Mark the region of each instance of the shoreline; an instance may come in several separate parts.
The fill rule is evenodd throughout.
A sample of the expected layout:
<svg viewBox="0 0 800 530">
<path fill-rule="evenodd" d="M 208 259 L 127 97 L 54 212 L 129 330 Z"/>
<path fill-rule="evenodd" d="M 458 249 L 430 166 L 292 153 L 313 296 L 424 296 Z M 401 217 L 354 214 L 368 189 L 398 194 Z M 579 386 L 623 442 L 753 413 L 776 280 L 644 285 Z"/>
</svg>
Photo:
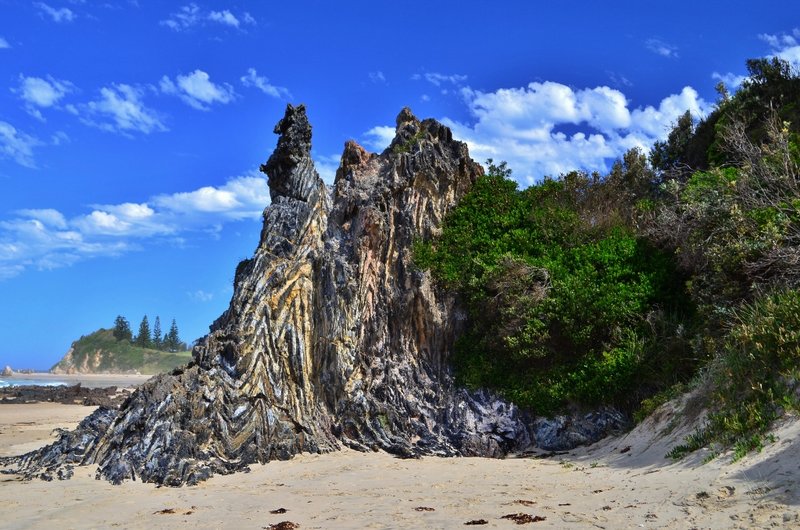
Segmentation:
<svg viewBox="0 0 800 530">
<path fill-rule="evenodd" d="M 647 420 L 628 433 L 552 458 L 446 458 L 398 459 L 386 453 L 360 453 L 349 449 L 327 454 L 301 454 L 291 460 L 251 466 L 251 472 L 214 477 L 198 485 L 172 488 L 128 481 L 118 486 L 94 478 L 96 466 L 76 466 L 74 477 L 66 481 L 23 481 L 15 475 L 0 475 L 0 498 L 4 498 L 8 528 L 104 528 L 118 526 L 129 528 L 171 528 L 185 524 L 198 528 L 266 528 L 287 520 L 298 524 L 302 528 L 460 528 L 470 521 L 486 521 L 482 528 L 516 528 L 506 515 L 521 514 L 544 518 L 530 528 L 720 528 L 787 527 L 800 525 L 800 419 L 790 418 L 775 428 L 776 443 L 733 464 L 729 454 L 702 465 L 703 451 L 676 463 L 663 457 L 669 446 L 691 431 L 692 425 L 678 426 L 665 436 L 671 413 Z M 54 441 L 54 428 L 72 428 L 94 409 L 82 406 L 41 403 L 5 406 L 0 417 L 0 455 L 20 454 Z"/>
<path fill-rule="evenodd" d="M 114 386 L 121 388 L 133 388 L 143 383 L 152 377 L 154 374 L 118 374 L 110 373 L 76 374 L 55 374 L 48 372 L 34 372 L 32 373 L 14 373 L 13 375 L 0 377 L 0 380 L 21 384 L 26 384 L 25 381 L 35 381 L 53 383 L 63 383 L 70 386 L 80 383 L 82 387 L 91 388 L 104 388 Z"/>
</svg>

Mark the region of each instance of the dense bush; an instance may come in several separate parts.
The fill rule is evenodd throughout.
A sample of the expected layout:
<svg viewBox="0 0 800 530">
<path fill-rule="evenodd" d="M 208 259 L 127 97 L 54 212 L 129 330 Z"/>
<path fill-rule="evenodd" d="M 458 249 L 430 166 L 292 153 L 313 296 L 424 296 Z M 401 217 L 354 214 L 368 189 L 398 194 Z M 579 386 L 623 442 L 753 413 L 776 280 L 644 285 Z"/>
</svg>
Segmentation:
<svg viewBox="0 0 800 530">
<path fill-rule="evenodd" d="M 750 76 L 733 96 L 722 91 L 716 110 L 698 123 L 686 112 L 665 141 L 656 143 L 648 158 L 639 150 L 630 150 L 606 176 L 573 172 L 520 191 L 504 164 L 493 166 L 447 218 L 439 238 L 415 244 L 416 265 L 431 271 L 442 287 L 459 293 L 471 319 L 469 328 L 457 345 L 454 364 L 458 381 L 470 387 L 490 387 L 538 413 L 549 413 L 574 405 L 614 404 L 640 418 L 693 382 L 705 386 L 709 423 L 672 452 L 673 457 L 709 444 L 719 448 L 735 446 L 737 456 L 760 446 L 771 423 L 788 408 L 796 408 L 800 373 L 800 87 L 800 76 L 778 58 L 747 61 Z"/>
<path fill-rule="evenodd" d="M 444 286 L 460 292 L 471 315 L 470 330 L 457 346 L 455 361 L 457 379 L 468 386 L 495 388 L 520 404 L 539 412 L 552 412 L 571 404 L 593 405 L 610 402 L 629 409 L 636 406 L 640 398 L 692 372 L 685 341 L 673 340 L 679 325 L 667 331 L 668 315 L 686 311 L 681 279 L 668 256 L 637 236 L 624 221 L 626 215 L 609 208 L 609 200 L 601 200 L 611 187 L 627 179 L 637 155 L 634 151 L 625 167 L 617 167 L 616 177 L 603 180 L 596 175 L 574 172 L 519 191 L 504 166 L 492 166 L 449 216 L 439 239 L 417 243 L 414 256 L 419 267 L 431 269 Z M 666 362 L 661 353 L 660 341 L 682 343 L 683 350 Z"/>
<path fill-rule="evenodd" d="M 800 291 L 786 290 L 757 298 L 754 302 L 742 305 L 735 313 L 735 323 L 720 341 L 720 354 L 709 369 L 709 379 L 713 389 L 711 393 L 711 412 L 707 424 L 684 444 L 675 448 L 670 456 L 677 457 L 711 443 L 716 444 L 716 449 L 733 446 L 737 458 L 754 449 L 760 449 L 770 426 L 787 409 L 798 409 L 797 387 L 800 376 Z"/>
</svg>

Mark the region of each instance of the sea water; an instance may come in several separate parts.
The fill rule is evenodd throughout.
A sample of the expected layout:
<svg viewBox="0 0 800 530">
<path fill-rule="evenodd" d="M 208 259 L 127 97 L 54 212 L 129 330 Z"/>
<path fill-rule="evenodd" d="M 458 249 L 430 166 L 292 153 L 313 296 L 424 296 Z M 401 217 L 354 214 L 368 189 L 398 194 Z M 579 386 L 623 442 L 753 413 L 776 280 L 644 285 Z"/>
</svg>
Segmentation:
<svg viewBox="0 0 800 530">
<path fill-rule="evenodd" d="M 66 382 L 50 380 L 30 379 L 16 377 L 14 378 L 0 378 L 0 388 L 18 386 L 62 386 L 60 385 L 69 386 Z"/>
</svg>

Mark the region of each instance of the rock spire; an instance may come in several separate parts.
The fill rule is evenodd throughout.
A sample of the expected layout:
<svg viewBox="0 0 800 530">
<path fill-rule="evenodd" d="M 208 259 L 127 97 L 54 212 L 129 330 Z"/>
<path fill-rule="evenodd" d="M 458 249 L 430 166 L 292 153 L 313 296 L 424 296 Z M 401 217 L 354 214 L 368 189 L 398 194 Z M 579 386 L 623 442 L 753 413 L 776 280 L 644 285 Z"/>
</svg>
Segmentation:
<svg viewBox="0 0 800 530">
<path fill-rule="evenodd" d="M 280 135 L 275 151 L 261 168 L 268 176 L 272 202 L 266 209 L 259 243 L 253 256 L 237 265 L 231 304 L 193 351 L 193 361 L 186 367 L 155 377 L 140 387 L 119 411 L 100 409 L 51 446 L 7 461 L 29 476 L 68 477 L 74 464 L 99 463 L 98 475 L 113 482 L 134 478 L 169 485 L 193 484 L 217 473 L 231 473 L 252 463 L 288 458 L 299 452 L 328 452 L 347 446 L 363 451 L 381 449 L 406 458 L 421 455 L 501 456 L 511 450 L 529 447 L 534 441 L 533 423 L 513 405 L 484 392 L 470 392 L 454 387 L 448 363 L 453 345 L 466 320 L 453 295 L 437 289 L 428 273 L 416 269 L 412 262 L 413 241 L 437 234 L 447 214 L 484 171 L 447 127 L 431 119 L 420 121 L 405 107 L 397 117 L 396 137 L 382 154 L 369 153 L 353 141 L 347 141 L 332 190 L 328 190 L 315 170 L 311 155 L 311 130 L 304 106 L 289 106 L 274 131 Z"/>
</svg>

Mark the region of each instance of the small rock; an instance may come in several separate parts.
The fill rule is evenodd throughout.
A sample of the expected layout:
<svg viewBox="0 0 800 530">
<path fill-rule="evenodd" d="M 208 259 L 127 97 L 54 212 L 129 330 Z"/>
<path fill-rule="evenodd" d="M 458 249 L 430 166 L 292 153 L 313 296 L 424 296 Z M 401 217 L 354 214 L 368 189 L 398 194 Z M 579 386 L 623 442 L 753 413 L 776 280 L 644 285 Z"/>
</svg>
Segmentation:
<svg viewBox="0 0 800 530">
<path fill-rule="evenodd" d="M 547 517 L 537 516 L 533 516 L 529 514 L 521 513 L 515 514 L 508 514 L 501 517 L 503 519 L 508 519 L 513 521 L 518 525 L 538 522 L 545 521 Z"/>
<path fill-rule="evenodd" d="M 283 522 L 276 523 L 263 528 L 267 530 L 294 530 L 300 527 L 300 525 L 296 523 L 289 521 L 281 521 Z"/>
</svg>

